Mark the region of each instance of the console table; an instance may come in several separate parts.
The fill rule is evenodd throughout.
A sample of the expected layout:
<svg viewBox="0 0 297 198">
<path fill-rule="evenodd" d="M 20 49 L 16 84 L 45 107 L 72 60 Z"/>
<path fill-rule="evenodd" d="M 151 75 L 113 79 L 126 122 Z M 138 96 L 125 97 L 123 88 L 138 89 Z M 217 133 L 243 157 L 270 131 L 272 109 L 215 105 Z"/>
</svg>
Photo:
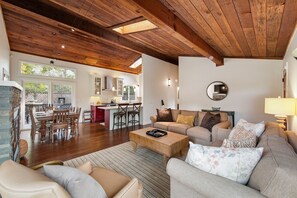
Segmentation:
<svg viewBox="0 0 297 198">
<path fill-rule="evenodd" d="M 232 118 L 232 121 L 231 126 L 234 127 L 234 121 L 235 123 L 234 119 L 235 113 L 234 111 L 228 111 L 214 110 L 203 109 L 200 111 L 205 112 L 217 112 L 228 113 L 226 114 Z"/>
</svg>

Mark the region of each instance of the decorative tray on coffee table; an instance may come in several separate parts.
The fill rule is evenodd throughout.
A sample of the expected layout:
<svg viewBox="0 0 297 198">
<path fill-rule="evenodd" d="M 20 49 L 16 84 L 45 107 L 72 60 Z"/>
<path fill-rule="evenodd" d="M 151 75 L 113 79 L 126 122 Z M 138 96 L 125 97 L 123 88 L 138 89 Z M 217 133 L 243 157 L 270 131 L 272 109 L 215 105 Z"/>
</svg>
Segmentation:
<svg viewBox="0 0 297 198">
<path fill-rule="evenodd" d="M 157 129 L 152 129 L 154 130 L 147 131 L 146 134 L 150 136 L 155 137 L 157 138 L 162 137 L 168 134 L 166 133 L 168 132 Z"/>
</svg>

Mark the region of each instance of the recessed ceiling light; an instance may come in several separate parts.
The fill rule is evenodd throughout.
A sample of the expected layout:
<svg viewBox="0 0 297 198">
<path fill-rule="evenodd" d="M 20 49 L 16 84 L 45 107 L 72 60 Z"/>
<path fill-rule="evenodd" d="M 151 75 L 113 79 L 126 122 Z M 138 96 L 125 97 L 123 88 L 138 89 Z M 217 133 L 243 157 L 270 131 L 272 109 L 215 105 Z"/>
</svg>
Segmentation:
<svg viewBox="0 0 297 198">
<path fill-rule="evenodd" d="M 66 45 L 61 45 L 61 49 L 62 47 L 64 50 L 65 46 Z"/>
<path fill-rule="evenodd" d="M 138 32 L 143 31 L 149 30 L 157 28 L 157 26 L 152 23 L 151 22 L 147 20 L 142 20 L 144 21 L 136 22 L 131 24 L 125 25 L 118 27 L 113 28 L 113 30 L 121 34 L 126 34 Z"/>
<path fill-rule="evenodd" d="M 131 68 L 136 68 L 142 64 L 142 58 L 138 58 L 140 59 L 137 59 L 134 63 L 129 66 Z"/>
<path fill-rule="evenodd" d="M 75 32 L 75 29 L 73 28 L 70 29 L 72 30 L 70 31 Z"/>
</svg>

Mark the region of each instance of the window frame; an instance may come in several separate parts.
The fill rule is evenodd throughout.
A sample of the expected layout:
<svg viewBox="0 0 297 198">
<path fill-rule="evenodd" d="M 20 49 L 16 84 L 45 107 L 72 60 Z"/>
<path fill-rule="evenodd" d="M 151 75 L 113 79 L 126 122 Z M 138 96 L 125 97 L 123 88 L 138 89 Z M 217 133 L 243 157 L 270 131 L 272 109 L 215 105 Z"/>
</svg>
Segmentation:
<svg viewBox="0 0 297 198">
<path fill-rule="evenodd" d="M 23 60 L 19 60 L 18 67 L 19 65 L 18 70 L 19 76 L 27 78 L 39 78 L 46 79 L 57 80 L 68 81 L 72 81 L 72 82 L 77 80 L 77 69 L 69 67 L 62 66 L 56 65 L 53 66 L 61 68 L 68 70 L 67 69 L 74 71 L 75 75 L 75 78 L 65 78 L 61 77 L 47 76 L 40 75 L 24 74 L 21 72 L 22 64 L 23 62 L 28 63 L 35 64 L 39 64 L 45 66 L 50 65 L 48 64 L 37 62 Z"/>
</svg>

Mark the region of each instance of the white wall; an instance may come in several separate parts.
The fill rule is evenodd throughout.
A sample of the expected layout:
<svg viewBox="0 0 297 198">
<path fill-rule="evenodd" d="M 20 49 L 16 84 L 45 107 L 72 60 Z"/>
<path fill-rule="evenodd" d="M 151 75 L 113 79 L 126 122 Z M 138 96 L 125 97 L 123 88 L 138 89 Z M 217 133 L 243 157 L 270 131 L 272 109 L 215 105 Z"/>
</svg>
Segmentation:
<svg viewBox="0 0 297 198">
<path fill-rule="evenodd" d="M 91 99 L 89 91 L 90 87 L 89 80 L 89 73 L 97 74 L 103 77 L 107 75 L 114 77 L 123 78 L 124 80 L 124 85 L 139 85 L 139 76 L 137 75 L 105 69 L 84 65 L 80 64 L 72 63 L 64 61 L 54 60 L 56 66 L 61 66 L 76 69 L 77 79 L 73 82 L 76 88 L 75 101 L 75 105 L 82 108 L 82 111 L 90 108 L 90 103 Z M 20 61 L 24 61 L 40 63 L 49 64 L 52 59 L 37 56 L 21 53 L 15 52 L 11 52 L 11 76 L 12 80 L 19 82 L 19 84 L 23 84 L 22 80 L 27 78 L 20 74 Z M 115 96 L 115 92 L 107 91 L 102 91 L 102 96 L 98 97 L 101 102 L 109 102 Z M 44 78 L 39 78 L 39 80 L 47 80 Z"/>
<path fill-rule="evenodd" d="M 9 73 L 10 69 L 9 66 L 9 62 L 10 48 L 7 35 L 4 21 L 2 11 L 1 4 L 0 6 L 0 80 L 3 80 L 3 68 L 5 68 Z"/>
<path fill-rule="evenodd" d="M 196 110 L 207 109 L 211 109 L 211 107 L 221 107 L 221 110 L 235 111 L 235 124 L 241 117 L 251 122 L 258 122 L 264 120 L 274 120 L 273 115 L 266 115 L 264 112 L 264 97 L 276 97 L 281 94 L 282 60 L 267 60 L 245 59 L 225 59 L 224 66 L 216 67 L 214 63 L 205 58 L 191 57 L 179 57 L 179 71 L 180 93 L 180 109 Z M 206 88 L 212 81 L 221 81 L 226 83 L 229 89 L 228 97 L 220 101 L 211 101 L 206 94 Z"/>
<path fill-rule="evenodd" d="M 297 28 L 296 28 L 291 40 L 290 44 L 287 49 L 286 53 L 284 57 L 284 65 L 288 64 L 288 84 L 287 86 L 288 90 L 287 97 L 290 97 L 297 98 L 297 61 L 292 55 L 292 51 L 297 48 Z M 297 132 L 297 116 L 290 116 L 289 119 L 289 129 L 294 131 Z M 297 108 L 296 111 L 297 113 Z"/>
<path fill-rule="evenodd" d="M 177 96 L 177 82 L 174 81 L 178 79 L 178 69 L 177 65 L 172 64 L 147 55 L 142 55 L 142 66 L 143 72 L 142 76 L 143 98 L 143 124 L 150 124 L 150 115 L 156 115 L 156 108 L 161 108 L 161 100 L 164 99 L 165 107 L 172 108 L 176 108 Z M 169 88 L 167 83 L 169 77 L 171 80 L 171 85 Z"/>
</svg>

